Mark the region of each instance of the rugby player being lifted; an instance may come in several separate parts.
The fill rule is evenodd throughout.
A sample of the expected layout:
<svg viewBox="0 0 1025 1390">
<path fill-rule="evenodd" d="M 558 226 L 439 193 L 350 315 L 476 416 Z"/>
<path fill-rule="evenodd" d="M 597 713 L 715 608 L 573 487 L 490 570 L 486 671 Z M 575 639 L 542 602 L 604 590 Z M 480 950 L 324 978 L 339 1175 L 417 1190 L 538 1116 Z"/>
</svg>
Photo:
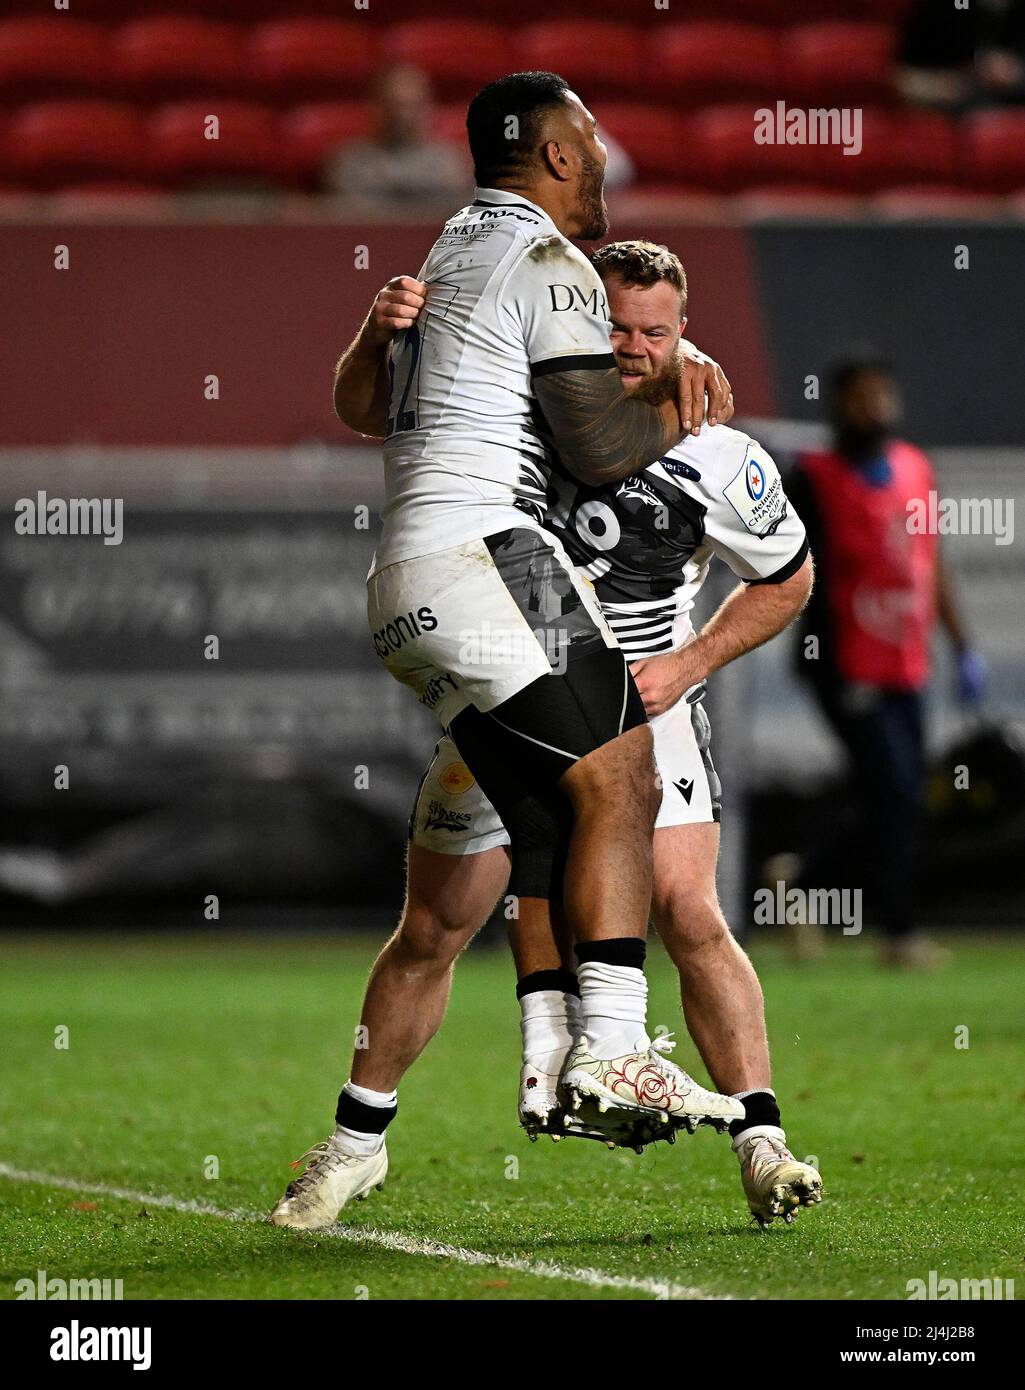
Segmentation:
<svg viewBox="0 0 1025 1390">
<path fill-rule="evenodd" d="M 606 230 L 601 206 L 601 146 L 579 101 L 549 74 L 505 79 L 471 104 L 468 128 L 482 184 L 473 206 L 449 222 L 417 282 L 402 280 L 386 289 L 337 371 L 336 406 L 346 421 L 369 434 L 386 434 L 387 499 L 382 543 L 369 582 L 375 645 L 397 677 L 416 688 L 447 730 L 416 806 L 409 863 L 409 893 L 401 927 L 374 968 L 363 1016 L 371 1046 L 358 1054 L 339 1101 L 334 1134 L 307 1154 L 307 1167 L 279 1203 L 271 1219 L 285 1225 L 318 1226 L 380 1182 L 387 1169 L 384 1128 L 395 1113 L 395 1084 L 441 1023 L 454 959 L 486 916 L 510 874 L 521 914 L 511 933 L 524 1010 L 522 1120 L 534 1133 L 574 1131 L 562 1104 L 586 1102 L 600 1116 L 678 1124 L 730 1123 L 750 1203 L 762 1220 L 818 1198 L 818 1175 L 787 1152 L 771 1094 L 759 989 L 747 958 L 731 940 L 715 903 L 717 782 L 707 754 L 707 722 L 700 704 L 701 681 L 711 671 L 781 629 L 800 608 L 811 582 L 801 522 L 788 513 L 773 463 L 745 435 L 707 429 L 688 396 L 678 418 L 694 429 L 683 443 L 675 417 L 681 397 L 682 270 L 652 248 L 621 248 L 620 273 L 606 266 L 609 290 L 618 282 L 627 304 L 613 313 L 617 360 L 610 357 L 605 289 L 582 272 L 587 263 L 551 227 L 591 240 Z M 681 971 L 689 1026 L 723 1095 L 705 1091 L 666 1058 L 646 1033 L 643 968 L 652 831 L 656 813 L 656 920 Z M 732 597 L 685 656 L 687 613 L 711 553 L 721 554 L 752 583 Z M 639 695 L 587 583 L 579 579 L 564 549 L 538 528 L 552 499 L 553 517 L 576 561 L 592 569 L 636 666 Z M 547 98 L 521 117 L 521 143 L 527 147 L 511 162 L 488 135 L 495 112 L 540 86 Z M 424 794 L 471 807 L 472 834 L 453 845 L 432 845 Z M 649 762 L 641 697 L 666 726 L 658 779 Z M 711 367 L 698 374 L 695 389 L 724 418 L 727 388 Z M 488 644 L 520 640 L 524 662 L 487 668 Z M 476 661 L 457 660 L 468 632 L 487 625 Z M 657 331 L 619 324 L 617 315 L 660 314 Z M 665 835 L 687 829 L 689 844 L 669 846 Z"/>
</svg>

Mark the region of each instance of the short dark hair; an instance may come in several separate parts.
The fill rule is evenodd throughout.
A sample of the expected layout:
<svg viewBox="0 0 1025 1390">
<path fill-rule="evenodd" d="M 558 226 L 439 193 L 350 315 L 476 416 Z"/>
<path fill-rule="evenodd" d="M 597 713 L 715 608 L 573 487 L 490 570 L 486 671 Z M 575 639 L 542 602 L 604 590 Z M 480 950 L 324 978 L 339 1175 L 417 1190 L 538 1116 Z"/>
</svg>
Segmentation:
<svg viewBox="0 0 1025 1390">
<path fill-rule="evenodd" d="M 894 375 L 892 364 L 881 356 L 869 351 L 853 354 L 834 365 L 831 371 L 829 380 L 831 395 L 834 400 L 846 391 L 851 384 L 864 375 L 880 375 L 892 379 Z"/>
<path fill-rule="evenodd" d="M 542 117 L 546 111 L 565 102 L 569 87 L 564 78 L 552 72 L 532 71 L 511 74 L 488 84 L 475 95 L 468 107 L 466 123 L 476 182 L 480 186 L 491 186 L 523 171 L 535 157 L 540 141 Z M 509 136 L 509 117 L 516 117 L 515 136 Z"/>
<path fill-rule="evenodd" d="M 684 268 L 678 257 L 665 246 L 643 240 L 626 240 L 605 244 L 592 255 L 592 263 L 600 276 L 616 275 L 626 284 L 646 288 L 658 283 L 668 283 L 679 293 L 681 304 L 681 316 L 687 312 L 687 280 Z"/>
</svg>

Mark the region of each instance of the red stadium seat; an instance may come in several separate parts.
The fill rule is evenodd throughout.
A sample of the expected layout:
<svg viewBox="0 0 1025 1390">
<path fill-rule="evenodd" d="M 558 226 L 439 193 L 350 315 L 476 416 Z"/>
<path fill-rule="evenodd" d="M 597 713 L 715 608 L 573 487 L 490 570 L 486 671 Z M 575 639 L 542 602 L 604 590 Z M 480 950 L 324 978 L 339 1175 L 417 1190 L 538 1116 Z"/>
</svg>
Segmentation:
<svg viewBox="0 0 1025 1390">
<path fill-rule="evenodd" d="M 255 103 L 223 100 L 218 102 L 216 112 L 211 113 L 207 102 L 177 102 L 158 108 L 149 119 L 148 128 L 154 171 L 164 182 L 179 183 L 208 179 L 266 179 L 277 181 L 288 176 L 290 168 L 277 121 L 269 108 Z M 210 114 L 215 114 L 219 122 L 218 139 L 207 139 L 204 132 Z"/>
<path fill-rule="evenodd" d="M 797 26 L 788 30 L 782 40 L 784 56 L 783 77 L 785 93 L 812 103 L 831 106 L 844 101 L 881 101 L 894 98 L 893 69 L 898 38 L 896 30 L 885 24 L 866 22 L 827 21 L 820 23 Z"/>
<path fill-rule="evenodd" d="M 11 18 L 0 22 L 0 91 L 7 103 L 33 98 L 51 98 L 104 90 L 110 77 L 111 57 L 107 31 L 97 23 L 68 16 Z"/>
<path fill-rule="evenodd" d="M 113 49 L 117 80 L 132 94 L 140 94 L 150 101 L 173 99 L 188 91 L 210 95 L 240 91 L 248 82 L 243 30 L 236 26 L 202 19 L 165 16 L 138 20 L 123 25 L 115 31 Z"/>
<path fill-rule="evenodd" d="M 640 31 L 629 25 L 592 19 L 566 19 L 533 24 L 521 30 L 517 36 L 517 64 L 521 70 L 555 71 L 565 78 L 578 92 L 585 104 L 593 110 L 597 94 L 607 91 L 634 93 L 645 79 L 644 52 Z"/>
<path fill-rule="evenodd" d="M 688 121 L 685 153 L 687 177 L 708 186 L 725 191 L 735 191 L 749 185 L 803 179 L 804 173 L 797 165 L 794 148 L 783 145 L 756 144 L 754 109 L 751 104 L 711 106 L 697 113 Z"/>
<path fill-rule="evenodd" d="M 374 126 L 373 109 L 369 103 L 352 101 L 312 103 L 298 107 L 285 114 L 281 121 L 282 157 L 296 174 L 308 180 L 314 179 L 330 155 L 351 140 L 365 138 L 372 134 Z"/>
<path fill-rule="evenodd" d="M 378 41 L 365 23 L 325 18 L 297 18 L 262 24 L 253 31 L 248 44 L 248 57 L 252 81 L 265 99 L 313 98 L 319 95 L 342 98 L 362 93 L 378 63 Z"/>
<path fill-rule="evenodd" d="M 96 100 L 70 100 L 30 104 L 17 110 L 10 119 L 6 144 L 6 163 L 9 169 L 33 184 L 51 188 L 80 177 L 136 177 L 145 169 L 146 155 L 143 122 L 134 108 L 126 104 Z"/>
<path fill-rule="evenodd" d="M 806 145 L 791 148 L 790 156 L 800 176 L 854 191 L 871 191 L 894 185 L 955 182 L 957 174 L 956 127 L 950 118 L 940 113 L 916 111 L 867 109 L 862 112 L 862 149 L 857 155 L 846 155 L 835 145 Z"/>
<path fill-rule="evenodd" d="M 733 22 L 713 23 L 692 22 L 655 29 L 649 41 L 649 75 L 664 93 L 672 83 L 671 93 L 675 101 L 692 105 L 713 101 L 731 100 L 741 96 L 779 95 L 780 44 L 775 34 L 763 26 Z"/>
<path fill-rule="evenodd" d="M 977 113 L 968 119 L 963 135 L 963 163 L 967 176 L 978 186 L 986 189 L 1009 192 L 1018 189 L 1025 181 L 1025 110 L 989 110 Z"/>
<path fill-rule="evenodd" d="M 673 108 L 636 103 L 603 103 L 599 115 L 599 133 L 609 131 L 629 154 L 641 179 L 663 182 L 667 181 L 704 182 L 701 178 L 695 178 L 686 143 L 686 121 Z"/>
<path fill-rule="evenodd" d="M 413 21 L 388 27 L 383 56 L 390 62 L 412 64 L 426 71 L 433 81 L 437 94 L 445 100 L 466 98 L 487 82 L 511 71 L 511 45 L 509 33 L 498 25 L 482 21 L 438 19 Z"/>
</svg>

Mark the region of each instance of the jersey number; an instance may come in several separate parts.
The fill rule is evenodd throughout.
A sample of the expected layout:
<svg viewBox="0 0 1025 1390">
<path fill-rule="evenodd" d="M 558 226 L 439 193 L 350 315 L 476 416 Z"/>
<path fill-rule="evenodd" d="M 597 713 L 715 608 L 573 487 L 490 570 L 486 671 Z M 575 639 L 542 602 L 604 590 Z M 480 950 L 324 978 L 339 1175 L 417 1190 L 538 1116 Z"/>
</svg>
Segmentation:
<svg viewBox="0 0 1025 1390">
<path fill-rule="evenodd" d="M 390 401 L 396 401 L 397 378 L 402 384 L 395 415 L 388 418 L 388 435 L 417 428 L 416 410 L 408 408 L 412 384 L 416 378 L 421 349 L 421 337 L 419 324 L 415 323 L 403 333 L 401 347 L 393 350 L 389 363 L 390 391 Z"/>
<path fill-rule="evenodd" d="M 432 317 L 443 319 L 447 316 L 459 292 L 458 286 L 445 281 L 435 281 L 430 284 L 428 300 L 418 320 L 400 336 L 393 349 L 389 363 L 390 389 L 390 402 L 394 404 L 394 414 L 388 419 L 388 435 L 418 428 L 419 378 L 423 343 Z"/>
</svg>

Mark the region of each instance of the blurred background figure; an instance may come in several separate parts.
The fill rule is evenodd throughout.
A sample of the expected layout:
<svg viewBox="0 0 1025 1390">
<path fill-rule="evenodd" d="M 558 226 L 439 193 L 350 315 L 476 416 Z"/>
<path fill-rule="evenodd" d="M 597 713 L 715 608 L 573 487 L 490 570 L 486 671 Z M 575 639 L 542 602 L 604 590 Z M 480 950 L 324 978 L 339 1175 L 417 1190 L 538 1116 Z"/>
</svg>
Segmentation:
<svg viewBox="0 0 1025 1390">
<path fill-rule="evenodd" d="M 962 108 L 1025 102 L 1025 0 L 977 0 L 969 7 L 957 7 L 946 0 L 917 0 L 907 14 L 898 54 L 897 85 L 900 94 L 911 103 L 942 108 Z"/>
<path fill-rule="evenodd" d="M 887 934 L 883 958 L 894 964 L 925 966 L 939 962 L 937 949 L 915 930 L 915 860 L 925 781 L 924 697 L 930 674 L 930 643 L 938 619 L 956 652 L 959 698 L 971 706 L 981 701 L 986 685 L 986 664 L 969 641 L 936 534 L 918 530 L 909 517 L 909 502 L 926 506 L 937 485 L 928 456 L 895 434 L 900 416 L 899 390 L 889 367 L 878 359 L 850 359 L 836 368 L 831 385 L 831 448 L 802 454 L 786 487 L 805 522 L 816 563 L 816 589 L 803 617 L 795 653 L 799 676 L 809 684 L 819 709 L 848 755 L 855 825 L 840 825 L 852 878 L 865 886 L 867 910 Z M 817 886 L 835 839 L 813 846 L 790 868 L 809 886 Z M 809 927 L 798 928 L 799 949 L 815 949 Z"/>
<path fill-rule="evenodd" d="M 351 141 L 331 158 L 325 174 L 326 191 L 379 206 L 439 201 L 456 206 L 462 197 L 468 199 L 473 183 L 464 141 L 458 143 L 434 137 L 433 128 L 434 102 L 429 79 L 418 67 L 402 64 L 383 70 L 373 84 L 375 133 L 370 139 Z"/>
</svg>

